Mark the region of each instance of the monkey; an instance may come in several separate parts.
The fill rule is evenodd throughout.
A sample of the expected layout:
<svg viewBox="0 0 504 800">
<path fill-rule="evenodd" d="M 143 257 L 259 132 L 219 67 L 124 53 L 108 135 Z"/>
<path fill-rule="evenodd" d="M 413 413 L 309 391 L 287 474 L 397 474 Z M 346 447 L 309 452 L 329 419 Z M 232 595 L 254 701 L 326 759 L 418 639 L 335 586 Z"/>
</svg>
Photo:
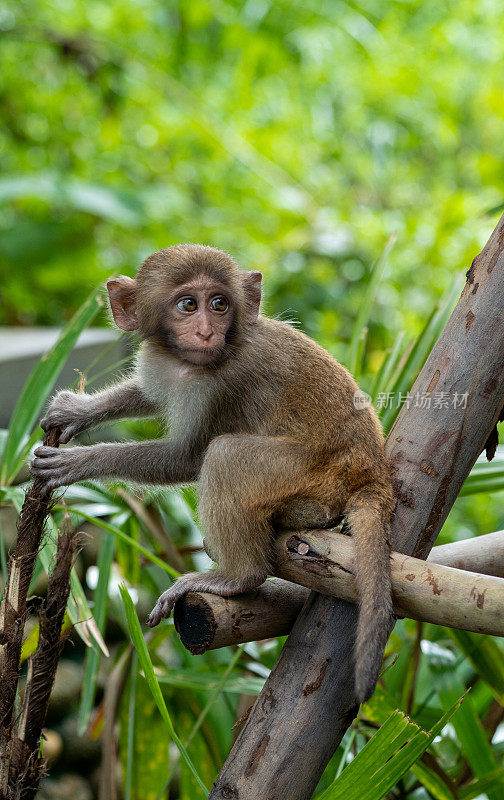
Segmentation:
<svg viewBox="0 0 504 800">
<path fill-rule="evenodd" d="M 150 484 L 170 485 L 197 482 L 199 495 L 198 513 L 206 550 L 218 566 L 207 573 L 185 573 L 160 597 L 146 622 L 151 628 L 170 615 L 175 602 L 191 591 L 211 592 L 227 597 L 259 587 L 274 570 L 274 542 L 277 531 L 328 528 L 343 517 L 355 540 L 356 574 L 360 605 L 355 648 L 355 688 L 358 701 L 369 699 L 377 682 L 392 616 L 389 537 L 393 500 L 391 469 L 385 457 L 383 431 L 373 406 L 355 401 L 363 396 L 352 376 L 330 353 L 291 324 L 260 314 L 261 272 L 241 270 L 229 254 L 205 245 L 185 244 L 161 249 L 145 259 L 135 279 L 124 276 L 109 279 L 107 286 L 113 320 L 121 330 L 138 332 L 140 343 L 134 373 L 108 388 L 89 395 L 63 391 L 56 395 L 41 423 L 42 429 L 60 428 L 60 444 L 101 421 L 129 417 L 159 416 L 168 423 L 168 438 L 132 443 L 103 443 L 59 449 L 43 446 L 36 448 L 31 473 L 43 479 L 47 491 L 82 480 L 110 477 Z"/>
</svg>

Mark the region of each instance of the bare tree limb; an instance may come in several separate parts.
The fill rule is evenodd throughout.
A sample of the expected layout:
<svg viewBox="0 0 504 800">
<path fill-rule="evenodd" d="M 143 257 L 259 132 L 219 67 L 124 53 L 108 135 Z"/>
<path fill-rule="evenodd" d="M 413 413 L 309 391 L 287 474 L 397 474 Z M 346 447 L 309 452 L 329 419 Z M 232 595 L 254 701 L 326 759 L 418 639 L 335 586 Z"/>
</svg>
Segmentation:
<svg viewBox="0 0 504 800">
<path fill-rule="evenodd" d="M 21 713 L 13 738 L 12 753 L 9 775 L 9 798 L 27 800 L 34 798 L 37 792 L 39 783 L 45 772 L 45 760 L 39 753 L 39 746 L 59 658 L 64 642 L 61 632 L 66 606 L 70 591 L 70 576 L 76 543 L 69 516 L 58 538 L 55 566 L 49 579 L 46 598 L 42 606 L 39 617 L 39 640 L 35 654 L 30 660 Z"/>
<path fill-rule="evenodd" d="M 444 545 L 434 547 L 426 560 L 447 566 L 502 578 L 504 574 L 504 530 Z"/>
</svg>

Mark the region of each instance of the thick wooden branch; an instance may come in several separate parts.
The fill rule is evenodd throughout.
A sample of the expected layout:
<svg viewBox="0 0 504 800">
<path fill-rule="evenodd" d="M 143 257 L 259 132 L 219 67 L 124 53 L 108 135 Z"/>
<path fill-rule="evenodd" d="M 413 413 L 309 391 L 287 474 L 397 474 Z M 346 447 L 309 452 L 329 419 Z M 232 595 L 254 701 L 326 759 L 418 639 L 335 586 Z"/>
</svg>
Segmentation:
<svg viewBox="0 0 504 800">
<path fill-rule="evenodd" d="M 502 578 L 504 574 L 504 530 L 493 533 L 467 539 L 449 544 L 434 547 L 429 555 L 427 560 L 447 566 Z"/>
<path fill-rule="evenodd" d="M 413 387 L 412 394 L 427 395 L 445 402 L 433 403 L 428 407 L 403 406 L 387 440 L 387 454 L 395 467 L 398 504 L 393 524 L 393 548 L 406 554 L 426 557 L 465 479 L 494 428 L 504 402 L 504 252 L 504 220 L 503 216 L 482 252 L 473 262 L 461 298 Z M 209 797 L 243 800 L 309 800 L 321 774 L 357 710 L 354 693 L 353 648 L 357 617 L 357 606 L 312 592 L 296 621 L 280 657 L 216 781 Z M 467 393 L 467 404 L 453 408 L 453 398 Z"/>
<path fill-rule="evenodd" d="M 476 632 L 484 632 L 500 636 L 504 635 L 504 616 L 502 612 L 504 596 L 504 581 L 500 578 L 481 575 L 440 565 L 397 553 L 391 553 L 391 568 L 394 608 L 397 615 Z M 355 603 L 358 598 L 354 559 L 354 546 L 349 536 L 322 531 L 282 536 L 280 546 L 283 556 L 278 572 L 282 578 L 294 581 L 314 590 Z"/>
<path fill-rule="evenodd" d="M 355 602 L 357 597 L 354 575 L 354 551 L 352 538 L 328 531 L 312 531 L 285 535 L 278 540 L 279 563 L 278 578 L 270 579 L 257 590 L 237 597 L 224 598 L 206 593 L 190 593 L 175 607 L 175 624 L 183 644 L 195 655 L 210 649 L 282 635 L 289 632 L 309 594 L 308 587 L 323 593 Z M 415 619 L 483 633 L 504 636 L 504 582 L 500 579 L 504 573 L 504 531 L 433 548 L 427 562 L 396 553 L 392 554 L 392 575 L 395 611 L 400 616 L 407 616 Z"/>
</svg>

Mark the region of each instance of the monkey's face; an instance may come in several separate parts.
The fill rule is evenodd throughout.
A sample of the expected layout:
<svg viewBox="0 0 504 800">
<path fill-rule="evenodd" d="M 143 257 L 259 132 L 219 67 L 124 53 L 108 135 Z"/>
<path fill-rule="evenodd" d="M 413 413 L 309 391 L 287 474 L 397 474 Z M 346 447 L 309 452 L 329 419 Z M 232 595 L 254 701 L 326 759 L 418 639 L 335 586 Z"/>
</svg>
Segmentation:
<svg viewBox="0 0 504 800">
<path fill-rule="evenodd" d="M 128 331 L 138 330 L 141 337 L 153 342 L 182 361 L 201 366 L 215 366 L 237 351 L 245 330 L 257 321 L 261 297 L 261 273 L 256 271 L 241 271 L 228 255 L 213 248 L 186 244 L 159 250 L 144 261 L 136 280 L 123 275 L 110 279 L 107 284 L 112 315 L 119 328 Z"/>
<path fill-rule="evenodd" d="M 158 338 L 174 355 L 187 362 L 197 365 L 209 365 L 217 363 L 224 358 L 234 317 L 233 301 L 228 287 L 207 276 L 202 276 L 177 287 L 175 291 L 168 296 L 166 304 L 162 306 Z"/>
</svg>

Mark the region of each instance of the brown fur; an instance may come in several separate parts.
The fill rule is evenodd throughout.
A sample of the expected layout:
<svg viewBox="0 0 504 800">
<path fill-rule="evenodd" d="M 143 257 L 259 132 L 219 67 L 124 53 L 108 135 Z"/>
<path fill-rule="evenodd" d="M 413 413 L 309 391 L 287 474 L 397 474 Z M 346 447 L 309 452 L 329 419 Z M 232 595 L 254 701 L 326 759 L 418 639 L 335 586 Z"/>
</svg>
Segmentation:
<svg viewBox="0 0 504 800">
<path fill-rule="evenodd" d="M 154 253 L 142 264 L 133 293 L 131 279 L 116 278 L 112 283 L 111 302 L 116 322 L 127 329 L 137 326 L 144 341 L 140 349 L 137 372 L 125 395 L 124 386 L 88 397 L 85 413 L 78 395 L 73 395 L 79 430 L 83 429 L 82 416 L 87 413 L 88 427 L 99 419 L 116 416 L 113 392 L 121 393 L 121 413 L 125 413 L 125 396 L 129 397 L 132 414 L 161 412 L 171 424 L 171 438 L 167 441 L 129 445 L 106 445 L 40 453 L 34 463 L 35 474 L 46 474 L 51 488 L 78 479 L 111 475 L 142 481 L 164 483 L 199 479 L 199 513 L 208 548 L 219 568 L 205 575 L 185 575 L 162 595 L 148 622 L 153 626 L 170 613 L 175 601 L 188 591 L 199 590 L 231 595 L 259 585 L 274 568 L 272 540 L 276 529 L 319 527 L 345 514 L 356 542 L 356 565 L 361 607 L 356 646 L 356 694 L 361 701 L 367 699 L 374 689 L 392 615 L 388 534 L 392 503 L 392 488 L 380 424 L 373 408 L 355 409 L 353 395 L 359 388 L 347 370 L 315 342 L 286 323 L 258 315 L 258 273 L 243 273 L 226 253 L 197 245 L 179 245 Z M 204 286 L 224 287 L 231 303 L 229 313 L 218 321 L 221 343 L 211 363 L 199 365 L 180 355 L 179 329 L 192 323 L 169 316 L 178 286 L 195 285 L 204 278 Z M 62 414 L 56 397 L 43 425 L 70 425 L 68 401 Z"/>
</svg>

